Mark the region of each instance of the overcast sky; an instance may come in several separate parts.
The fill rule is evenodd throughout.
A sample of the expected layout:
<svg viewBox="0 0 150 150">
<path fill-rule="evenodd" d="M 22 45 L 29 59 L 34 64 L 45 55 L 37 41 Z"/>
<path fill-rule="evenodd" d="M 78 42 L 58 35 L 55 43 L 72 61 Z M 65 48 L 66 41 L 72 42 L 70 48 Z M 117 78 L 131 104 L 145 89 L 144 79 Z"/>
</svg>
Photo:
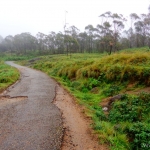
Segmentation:
<svg viewBox="0 0 150 150">
<path fill-rule="evenodd" d="M 120 13 L 127 17 L 131 13 L 135 13 L 139 14 L 144 13 L 148 13 L 148 7 L 150 3 L 150 0 L 0 0 L 0 34 L 4 37 L 8 35 L 13 35 L 19 34 L 23 32 L 29 32 L 33 35 L 40 32 L 47 34 L 51 31 L 60 32 L 58 31 L 63 31 L 63 28 L 65 20 L 65 11 L 67 11 L 66 15 L 66 19 L 68 26 L 75 25 L 83 32 L 86 25 L 91 24 L 95 26 L 100 23 L 100 19 L 98 16 L 106 11 L 110 11 L 114 13 Z"/>
</svg>

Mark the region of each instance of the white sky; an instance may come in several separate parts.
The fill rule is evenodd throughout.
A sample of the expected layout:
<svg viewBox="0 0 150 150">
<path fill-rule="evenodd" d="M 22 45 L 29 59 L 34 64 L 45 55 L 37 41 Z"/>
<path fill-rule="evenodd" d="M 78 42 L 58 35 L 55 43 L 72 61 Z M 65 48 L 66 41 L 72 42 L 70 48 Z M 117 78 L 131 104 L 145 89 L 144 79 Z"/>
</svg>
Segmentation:
<svg viewBox="0 0 150 150">
<path fill-rule="evenodd" d="M 107 11 L 111 11 L 113 13 L 120 13 L 127 17 L 131 13 L 135 13 L 139 14 L 148 12 L 148 7 L 150 3 L 150 0 L 0 0 L 0 34 L 4 37 L 8 35 L 13 35 L 19 34 L 23 32 L 29 32 L 34 35 L 40 32 L 47 34 L 51 31 L 60 32 L 58 31 L 63 31 L 63 28 L 65 20 L 65 10 L 69 12 L 66 15 L 66 19 L 69 26 L 74 25 L 82 31 L 84 31 L 85 26 L 91 24 L 95 26 L 100 23 L 100 19 L 98 16 L 103 13 Z"/>
</svg>

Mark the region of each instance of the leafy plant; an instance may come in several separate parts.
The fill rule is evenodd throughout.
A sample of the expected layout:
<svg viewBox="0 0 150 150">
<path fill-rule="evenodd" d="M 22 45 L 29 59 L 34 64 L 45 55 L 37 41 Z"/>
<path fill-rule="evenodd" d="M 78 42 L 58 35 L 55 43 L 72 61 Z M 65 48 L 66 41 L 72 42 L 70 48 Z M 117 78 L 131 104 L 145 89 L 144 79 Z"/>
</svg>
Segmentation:
<svg viewBox="0 0 150 150">
<path fill-rule="evenodd" d="M 119 93 L 120 89 L 120 87 L 116 85 L 110 85 L 108 88 L 103 90 L 103 94 L 107 96 L 111 96 L 116 95 Z"/>
<path fill-rule="evenodd" d="M 127 133 L 130 140 L 131 146 L 132 149 L 147 150 L 150 148 L 150 125 L 145 123 L 139 122 L 135 123 L 134 122 L 131 126 L 126 128 L 125 131 Z"/>
</svg>

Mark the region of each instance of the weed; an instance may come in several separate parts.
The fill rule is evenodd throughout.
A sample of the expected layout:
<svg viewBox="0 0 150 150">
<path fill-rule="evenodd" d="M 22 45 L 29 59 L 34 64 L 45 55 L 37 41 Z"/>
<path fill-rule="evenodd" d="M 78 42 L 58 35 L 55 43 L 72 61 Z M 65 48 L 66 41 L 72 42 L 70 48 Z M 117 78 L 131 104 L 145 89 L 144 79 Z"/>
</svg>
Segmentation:
<svg viewBox="0 0 150 150">
<path fill-rule="evenodd" d="M 116 95 L 119 93 L 120 89 L 120 87 L 116 85 L 110 85 L 108 88 L 103 90 L 103 94 L 107 96 L 111 96 Z"/>
</svg>

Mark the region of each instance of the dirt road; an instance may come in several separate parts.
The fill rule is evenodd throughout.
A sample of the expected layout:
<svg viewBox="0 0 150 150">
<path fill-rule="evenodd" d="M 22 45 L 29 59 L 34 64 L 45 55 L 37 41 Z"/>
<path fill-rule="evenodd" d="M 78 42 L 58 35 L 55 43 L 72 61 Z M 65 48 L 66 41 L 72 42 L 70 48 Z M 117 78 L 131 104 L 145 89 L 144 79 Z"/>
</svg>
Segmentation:
<svg viewBox="0 0 150 150">
<path fill-rule="evenodd" d="M 83 108 L 76 103 L 74 98 L 65 90 L 59 85 L 57 85 L 56 88 L 56 95 L 54 103 L 55 103 L 57 107 L 61 110 L 63 119 L 64 133 L 61 150 L 109 150 L 107 146 L 105 145 L 100 145 L 97 138 L 93 133 L 92 127 L 91 129 L 90 127 L 91 125 L 90 124 L 92 123 L 90 119 L 86 117 L 83 113 Z"/>
<path fill-rule="evenodd" d="M 11 62 L 6 62 L 9 64 L 19 69 L 21 73 L 21 78 L 19 82 L 9 88 L 7 93 L 3 93 L 6 95 L 1 95 L 0 102 L 0 150 L 59 150 L 61 147 L 62 136 L 63 134 L 61 114 L 59 110 L 52 102 L 55 97 L 55 89 L 56 83 L 46 75 L 39 71 L 17 65 Z"/>
</svg>

